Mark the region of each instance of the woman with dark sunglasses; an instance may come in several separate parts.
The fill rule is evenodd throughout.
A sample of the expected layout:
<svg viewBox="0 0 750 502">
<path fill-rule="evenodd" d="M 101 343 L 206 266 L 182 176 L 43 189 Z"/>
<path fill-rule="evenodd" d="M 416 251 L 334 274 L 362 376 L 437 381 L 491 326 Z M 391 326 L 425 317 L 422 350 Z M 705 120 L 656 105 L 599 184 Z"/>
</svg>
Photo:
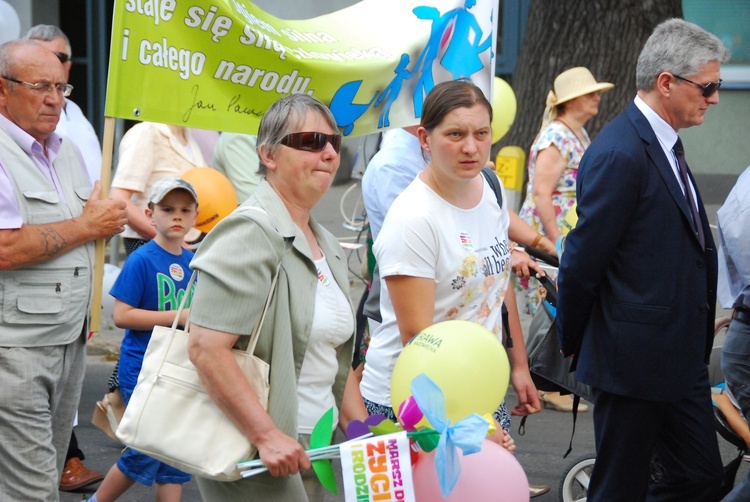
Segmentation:
<svg viewBox="0 0 750 502">
<path fill-rule="evenodd" d="M 251 441 L 271 473 L 230 483 L 197 479 L 203 500 L 323 501 L 322 487 L 315 477 L 306 451 L 314 425 L 327 410 L 333 407 L 337 423 L 345 428 L 344 389 L 354 410 L 347 416 L 360 419 L 367 417 L 355 380 L 349 376 L 353 350 L 354 314 L 350 299 L 346 256 L 335 238 L 311 217 L 311 211 L 329 189 L 340 163 L 340 138 L 333 115 L 323 104 L 306 94 L 287 96 L 271 106 L 262 118 L 257 140 L 262 180 L 255 192 L 240 208 L 216 226 L 203 241 L 191 266 L 200 272 L 191 311 L 191 357 L 209 394 Z M 230 352 L 236 342 L 244 347 L 258 319 L 279 263 L 278 281 L 254 354 L 270 364 L 270 391 L 268 411 L 264 410 Z"/>
</svg>

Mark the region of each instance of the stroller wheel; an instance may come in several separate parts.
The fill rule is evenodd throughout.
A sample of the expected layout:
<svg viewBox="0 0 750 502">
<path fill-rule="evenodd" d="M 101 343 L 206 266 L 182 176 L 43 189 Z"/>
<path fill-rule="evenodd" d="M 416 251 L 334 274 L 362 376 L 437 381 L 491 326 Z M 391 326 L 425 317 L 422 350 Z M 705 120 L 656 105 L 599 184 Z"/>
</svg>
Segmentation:
<svg viewBox="0 0 750 502">
<path fill-rule="evenodd" d="M 595 458 L 592 454 L 579 458 L 570 462 L 565 470 L 559 486 L 559 497 L 562 502 L 581 502 L 586 500 L 590 477 L 595 462 Z"/>
</svg>

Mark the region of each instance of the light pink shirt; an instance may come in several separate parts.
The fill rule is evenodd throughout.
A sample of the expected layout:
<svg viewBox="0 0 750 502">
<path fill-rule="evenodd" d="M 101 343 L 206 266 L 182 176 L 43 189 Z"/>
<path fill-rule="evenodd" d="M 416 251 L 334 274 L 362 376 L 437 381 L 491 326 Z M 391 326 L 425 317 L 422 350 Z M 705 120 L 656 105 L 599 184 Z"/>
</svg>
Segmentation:
<svg viewBox="0 0 750 502">
<path fill-rule="evenodd" d="M 57 173 L 53 164 L 61 146 L 62 138 L 53 133 L 46 141 L 47 153 L 45 158 L 43 146 L 17 125 L 0 113 L 0 126 L 13 141 L 20 146 L 42 173 L 55 187 L 62 200 L 66 201 Z M 22 227 L 22 216 L 14 192 L 14 187 L 9 174 L 0 155 L 0 229 L 16 229 Z"/>
</svg>

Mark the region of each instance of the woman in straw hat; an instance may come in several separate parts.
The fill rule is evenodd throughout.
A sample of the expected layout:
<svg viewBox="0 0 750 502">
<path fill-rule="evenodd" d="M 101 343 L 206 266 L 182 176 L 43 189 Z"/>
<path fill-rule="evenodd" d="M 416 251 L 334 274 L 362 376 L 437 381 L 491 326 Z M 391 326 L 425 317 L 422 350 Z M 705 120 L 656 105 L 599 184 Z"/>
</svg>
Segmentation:
<svg viewBox="0 0 750 502">
<path fill-rule="evenodd" d="M 541 128 L 531 147 L 528 166 L 529 178 L 526 198 L 519 213 L 520 217 L 535 229 L 554 242 L 563 232 L 563 221 L 568 210 L 575 206 L 575 195 L 578 164 L 591 141 L 583 125 L 597 114 L 601 93 L 614 88 L 612 83 L 598 82 L 586 67 L 576 67 L 567 70 L 558 75 L 554 82 L 554 90 L 549 91 Z M 525 290 L 529 314 L 535 314 L 541 300 L 536 285 L 529 286 L 528 279 L 518 279 L 520 289 Z M 542 399 L 546 405 L 560 411 L 571 411 L 572 399 L 568 396 L 561 396 L 557 393 L 542 393 Z M 578 411 L 586 411 L 585 405 L 581 405 Z"/>
</svg>

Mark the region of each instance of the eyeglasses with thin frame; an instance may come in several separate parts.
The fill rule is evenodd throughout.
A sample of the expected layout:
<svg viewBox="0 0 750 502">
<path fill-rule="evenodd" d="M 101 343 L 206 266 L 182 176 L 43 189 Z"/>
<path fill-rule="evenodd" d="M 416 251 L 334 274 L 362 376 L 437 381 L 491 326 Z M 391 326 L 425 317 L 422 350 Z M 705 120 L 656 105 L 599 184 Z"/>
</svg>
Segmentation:
<svg viewBox="0 0 750 502">
<path fill-rule="evenodd" d="M 71 56 L 65 53 L 59 52 L 53 52 L 58 59 L 63 64 L 71 60 Z"/>
<path fill-rule="evenodd" d="M 327 134 L 320 132 L 296 132 L 285 136 L 280 142 L 281 144 L 298 150 L 309 151 L 320 151 L 324 150 L 327 144 L 331 144 L 336 153 L 340 153 L 341 139 L 341 135 L 337 133 L 333 134 Z"/>
<path fill-rule="evenodd" d="M 39 94 L 49 95 L 53 89 L 62 94 L 63 97 L 68 97 L 72 93 L 73 85 L 60 83 L 54 84 L 47 82 L 43 82 L 31 83 L 23 81 L 4 75 L 0 76 L 6 80 L 26 86 Z"/>
<path fill-rule="evenodd" d="M 701 84 L 680 76 L 675 74 L 672 74 L 675 78 L 692 84 L 701 89 L 702 91 L 702 96 L 706 98 L 710 97 L 719 90 L 722 84 L 723 80 L 719 79 L 718 81 L 710 82 L 706 84 Z"/>
</svg>

